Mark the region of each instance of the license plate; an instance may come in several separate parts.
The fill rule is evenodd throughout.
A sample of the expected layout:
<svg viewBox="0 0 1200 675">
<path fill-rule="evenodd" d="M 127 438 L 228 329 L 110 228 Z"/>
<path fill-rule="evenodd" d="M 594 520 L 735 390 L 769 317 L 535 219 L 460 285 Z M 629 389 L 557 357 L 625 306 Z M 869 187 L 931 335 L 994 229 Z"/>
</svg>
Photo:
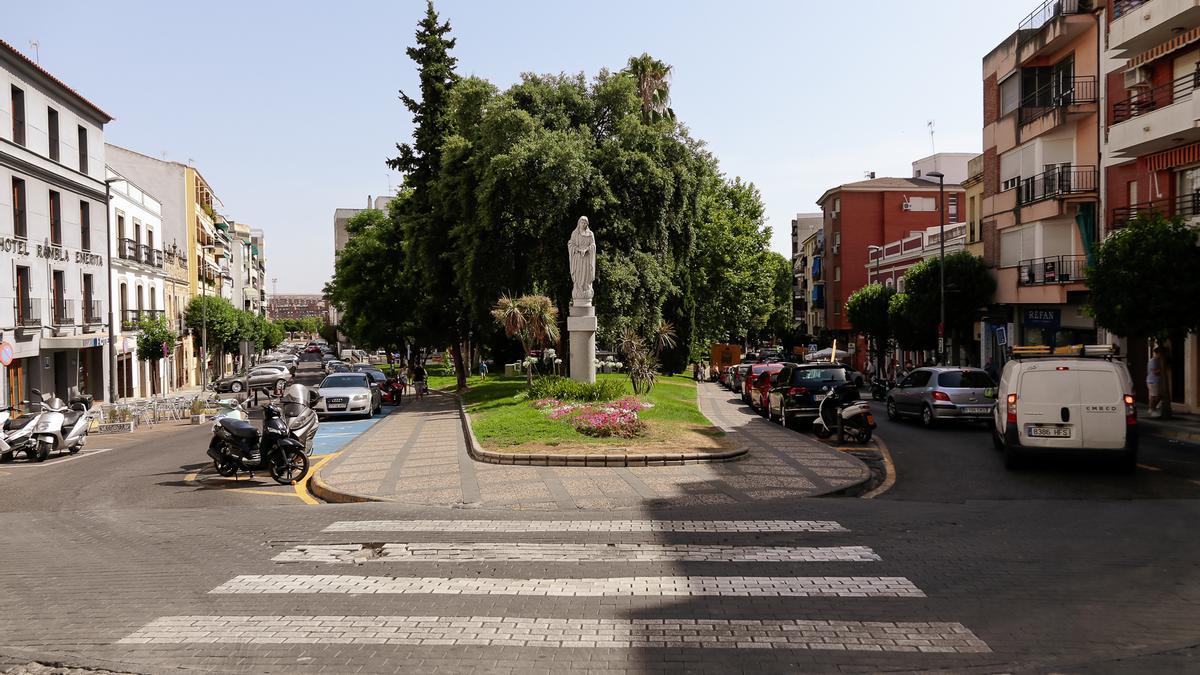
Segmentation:
<svg viewBox="0 0 1200 675">
<path fill-rule="evenodd" d="M 815 402 L 816 401 L 819 402 L 825 399 L 826 398 L 826 394 L 815 394 L 813 398 Z"/>
<path fill-rule="evenodd" d="M 1071 431 L 1070 427 L 1058 427 L 1035 426 L 1027 428 L 1027 435 L 1031 437 L 1071 438 Z"/>
<path fill-rule="evenodd" d="M 986 414 L 990 412 L 992 408 L 986 407 L 965 407 L 960 410 L 965 414 Z"/>
</svg>

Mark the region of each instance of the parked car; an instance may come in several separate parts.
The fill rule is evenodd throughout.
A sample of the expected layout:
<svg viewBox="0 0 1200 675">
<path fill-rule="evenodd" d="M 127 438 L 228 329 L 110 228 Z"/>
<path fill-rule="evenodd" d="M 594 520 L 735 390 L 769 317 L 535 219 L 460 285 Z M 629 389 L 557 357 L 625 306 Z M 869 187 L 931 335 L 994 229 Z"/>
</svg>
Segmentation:
<svg viewBox="0 0 1200 675">
<path fill-rule="evenodd" d="M 993 411 L 994 443 L 1003 452 L 1007 469 L 1017 468 L 1031 456 L 1060 454 L 1075 458 L 1088 452 L 1116 458 L 1122 470 L 1132 472 L 1136 469 L 1139 438 L 1132 380 L 1125 364 L 1107 359 L 1082 356 L 1046 356 L 1037 358 L 1017 358 L 1006 363 L 997 388 L 998 402 Z M 1102 344 L 1094 349 L 1101 354 L 1111 354 L 1111 347 Z"/>
<path fill-rule="evenodd" d="M 289 370 L 284 366 L 260 366 L 253 368 L 245 374 L 223 378 L 215 383 L 214 390 L 219 393 L 238 393 L 255 389 L 265 388 L 280 391 L 292 381 L 293 377 Z"/>
<path fill-rule="evenodd" d="M 292 363 L 290 360 L 264 360 L 255 365 L 258 367 L 279 367 L 284 368 L 294 375 L 297 365 Z"/>
<path fill-rule="evenodd" d="M 753 363 L 750 367 L 742 379 L 742 384 L 741 393 L 743 402 L 752 405 L 752 389 L 759 375 L 765 371 L 772 364 L 764 363 Z"/>
<path fill-rule="evenodd" d="M 840 364 L 846 370 L 846 380 L 852 383 L 859 388 L 863 387 L 865 383 L 865 377 L 863 373 L 852 366 L 848 364 Z"/>
<path fill-rule="evenodd" d="M 779 362 L 765 364 L 764 367 L 751 384 L 750 401 L 751 408 L 763 415 L 767 415 L 769 406 L 769 393 L 774 383 L 776 375 L 780 373 L 787 364 Z"/>
<path fill-rule="evenodd" d="M 940 366 L 916 369 L 903 378 L 888 393 L 886 401 L 888 418 L 892 420 L 908 417 L 919 418 L 924 426 L 931 427 L 947 420 L 985 422 L 992 416 L 995 399 L 988 395 L 995 384 L 983 369 Z"/>
<path fill-rule="evenodd" d="M 846 371 L 840 364 L 820 363 L 809 363 L 799 364 L 789 363 L 778 373 L 768 395 L 768 416 L 786 426 L 790 426 L 795 423 L 810 423 L 818 417 L 820 404 L 828 392 L 847 384 Z"/>
<path fill-rule="evenodd" d="M 314 409 L 322 416 L 345 416 L 358 415 L 369 417 L 381 408 L 382 404 L 381 396 L 377 389 L 371 386 L 370 379 L 365 373 L 334 373 L 325 377 L 318 388 L 319 399 Z"/>
<path fill-rule="evenodd" d="M 316 353 L 320 352 L 319 346 L 314 343 L 311 343 L 305 347 L 304 350 L 305 353 Z"/>
<path fill-rule="evenodd" d="M 327 374 L 352 372 L 349 365 L 339 361 L 329 363 L 326 369 Z"/>
</svg>

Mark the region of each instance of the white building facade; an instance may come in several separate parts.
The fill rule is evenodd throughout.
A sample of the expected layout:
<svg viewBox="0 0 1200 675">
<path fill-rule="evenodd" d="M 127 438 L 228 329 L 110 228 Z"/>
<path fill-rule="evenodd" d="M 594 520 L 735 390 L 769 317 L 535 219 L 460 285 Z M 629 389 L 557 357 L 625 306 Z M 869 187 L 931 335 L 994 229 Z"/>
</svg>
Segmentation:
<svg viewBox="0 0 1200 675">
<path fill-rule="evenodd" d="M 157 319 L 163 317 L 166 303 L 162 219 L 162 206 L 158 200 L 110 168 L 107 173 L 110 184 L 110 205 L 109 209 L 111 278 L 115 314 L 114 346 L 116 353 L 115 385 L 118 398 L 145 397 L 165 393 L 169 388 L 168 359 L 139 360 L 137 346 L 140 322 L 144 319 Z M 168 345 L 168 354 L 175 345 Z"/>
<path fill-rule="evenodd" d="M 9 283 L 0 283 L 0 372 L 3 376 L 0 404 L 7 405 L 29 398 L 33 388 L 67 398 L 82 394 L 105 399 L 108 298 L 108 253 L 105 223 L 105 151 L 103 127 L 113 118 L 9 45 L 0 40 L 0 187 L 0 266 Z"/>
</svg>

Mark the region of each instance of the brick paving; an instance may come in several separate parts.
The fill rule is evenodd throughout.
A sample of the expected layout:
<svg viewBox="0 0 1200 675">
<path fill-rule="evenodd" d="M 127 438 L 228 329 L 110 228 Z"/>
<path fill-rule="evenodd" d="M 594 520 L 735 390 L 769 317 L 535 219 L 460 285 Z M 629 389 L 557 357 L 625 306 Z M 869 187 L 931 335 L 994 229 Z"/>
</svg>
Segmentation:
<svg viewBox="0 0 1200 675">
<path fill-rule="evenodd" d="M 391 415 L 317 471 L 318 494 L 326 492 L 353 500 L 398 502 L 411 505 L 545 511 L 634 509 L 652 504 L 657 508 L 739 504 L 794 499 L 840 491 L 868 480 L 869 470 L 861 461 L 807 437 L 743 413 L 727 391 L 707 382 L 698 386 L 699 409 L 738 445 L 751 449 L 739 462 L 647 467 L 539 467 L 507 466 L 473 462 L 467 453 L 458 404 L 452 397 L 434 394 Z"/>
</svg>

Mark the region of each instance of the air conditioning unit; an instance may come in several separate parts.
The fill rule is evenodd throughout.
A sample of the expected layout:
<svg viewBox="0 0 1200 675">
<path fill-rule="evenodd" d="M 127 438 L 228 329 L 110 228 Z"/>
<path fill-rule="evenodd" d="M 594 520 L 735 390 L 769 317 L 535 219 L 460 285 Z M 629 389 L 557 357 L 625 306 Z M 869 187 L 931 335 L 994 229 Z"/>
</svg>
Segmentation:
<svg viewBox="0 0 1200 675">
<path fill-rule="evenodd" d="M 1143 68 L 1138 67 L 1124 72 L 1124 88 L 1131 89 L 1141 87 L 1149 84 L 1149 79 L 1147 71 Z"/>
<path fill-rule="evenodd" d="M 902 203 L 902 210 L 907 211 L 911 211 L 913 207 L 912 203 L 908 201 L 906 201 Z"/>
</svg>

